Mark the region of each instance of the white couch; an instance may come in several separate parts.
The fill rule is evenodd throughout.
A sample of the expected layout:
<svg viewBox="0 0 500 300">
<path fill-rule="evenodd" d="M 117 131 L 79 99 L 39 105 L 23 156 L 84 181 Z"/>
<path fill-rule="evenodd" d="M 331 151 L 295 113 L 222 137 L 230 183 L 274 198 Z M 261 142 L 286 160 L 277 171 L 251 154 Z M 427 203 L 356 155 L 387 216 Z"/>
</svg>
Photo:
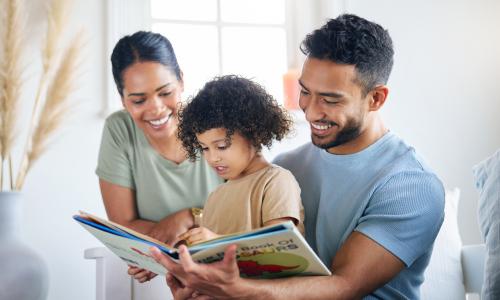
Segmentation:
<svg viewBox="0 0 500 300">
<path fill-rule="evenodd" d="M 430 263 L 425 273 L 425 281 L 421 289 L 421 298 L 427 300 L 439 300 L 443 299 L 458 300 L 466 299 L 472 296 L 478 299 L 480 294 L 483 277 L 485 250 L 484 245 L 477 245 L 463 246 L 458 232 L 457 215 L 458 202 L 460 193 L 458 189 L 447 191 L 445 211 L 445 220 L 435 243 Z M 102 247 L 85 250 L 84 258 L 96 260 L 96 300 L 142 300 L 173 299 L 163 276 L 158 276 L 148 283 L 140 284 L 127 275 L 127 265 L 107 249 Z"/>
</svg>

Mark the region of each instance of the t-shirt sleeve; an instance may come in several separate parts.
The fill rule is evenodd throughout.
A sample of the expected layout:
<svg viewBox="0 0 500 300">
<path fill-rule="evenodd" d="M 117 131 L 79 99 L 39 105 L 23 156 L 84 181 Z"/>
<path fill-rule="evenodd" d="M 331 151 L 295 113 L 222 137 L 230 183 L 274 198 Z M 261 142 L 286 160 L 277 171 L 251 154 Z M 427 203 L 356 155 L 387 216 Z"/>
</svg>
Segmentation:
<svg viewBox="0 0 500 300">
<path fill-rule="evenodd" d="M 262 206 L 262 220 L 264 223 L 271 220 L 288 217 L 295 218 L 298 222 L 297 226 L 303 224 L 303 209 L 300 194 L 300 188 L 294 176 L 287 170 L 279 168 L 277 172 L 268 183 L 264 195 Z"/>
<path fill-rule="evenodd" d="M 420 171 L 409 171 L 396 174 L 374 192 L 355 230 L 362 233 L 382 246 L 403 261 L 408 267 L 432 246 L 444 219 L 444 189 L 438 178 L 431 174 Z"/>
<path fill-rule="evenodd" d="M 114 184 L 133 189 L 135 189 L 135 185 L 132 173 L 131 163 L 127 149 L 131 143 L 129 135 L 127 133 L 127 129 L 125 124 L 120 124 L 120 119 L 114 119 L 110 117 L 106 121 L 103 131 L 96 172 L 99 178 Z"/>
</svg>

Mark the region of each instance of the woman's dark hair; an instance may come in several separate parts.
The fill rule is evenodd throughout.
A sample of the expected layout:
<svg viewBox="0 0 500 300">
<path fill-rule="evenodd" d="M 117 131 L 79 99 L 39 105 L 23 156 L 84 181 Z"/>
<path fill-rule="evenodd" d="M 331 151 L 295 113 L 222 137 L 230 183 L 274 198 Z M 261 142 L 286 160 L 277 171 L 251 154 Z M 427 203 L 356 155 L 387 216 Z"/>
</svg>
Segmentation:
<svg viewBox="0 0 500 300">
<path fill-rule="evenodd" d="M 181 141 L 189 159 L 195 160 L 201 151 L 201 147 L 197 139 L 196 135 L 211 129 L 220 128 L 225 128 L 229 144 L 233 135 L 236 131 L 249 141 L 259 150 L 264 146 L 271 147 L 273 140 L 282 140 L 290 130 L 293 123 L 289 115 L 263 87 L 253 81 L 234 75 L 217 77 L 205 85 L 187 104 L 179 113 L 178 137 Z"/>
<path fill-rule="evenodd" d="M 343 64 L 354 65 L 357 72 L 357 79 L 366 94 L 378 84 L 386 84 L 390 75 L 393 64 L 393 56 L 394 54 L 392 40 L 387 30 L 375 23 L 354 15 L 348 14 L 343 14 L 336 18 L 328 21 L 325 25 L 309 34 L 306 37 L 301 44 L 300 48 L 303 53 L 313 58 L 330 60 L 336 63 Z"/>
<path fill-rule="evenodd" d="M 178 80 L 181 80 L 181 72 L 172 46 L 169 40 L 160 34 L 151 32 L 139 31 L 131 35 L 128 35 L 120 39 L 115 46 L 111 55 L 112 73 L 119 93 L 123 97 L 123 73 L 128 67 L 137 62 L 149 62 L 147 61 L 158 62 L 174 72 Z"/>
</svg>

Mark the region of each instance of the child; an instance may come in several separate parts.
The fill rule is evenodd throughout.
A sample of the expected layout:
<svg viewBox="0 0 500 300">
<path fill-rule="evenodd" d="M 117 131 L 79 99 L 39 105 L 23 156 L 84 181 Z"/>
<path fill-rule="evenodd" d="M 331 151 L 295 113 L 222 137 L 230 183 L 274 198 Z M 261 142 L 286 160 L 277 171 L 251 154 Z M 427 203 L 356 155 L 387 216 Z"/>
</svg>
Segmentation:
<svg viewBox="0 0 500 300">
<path fill-rule="evenodd" d="M 193 244 L 225 234 L 251 230 L 260 227 L 290 220 L 303 232 L 303 209 L 300 197 L 300 189 L 293 175 L 287 170 L 266 161 L 261 152 L 262 146 L 270 147 L 274 139 L 280 141 L 289 131 L 292 125 L 291 119 L 272 97 L 259 85 L 245 78 L 232 75 L 217 78 L 205 85 L 180 113 L 178 135 L 190 159 L 194 160 L 201 153 L 218 174 L 227 181 L 210 194 L 204 206 L 201 227 L 194 228 L 179 236 L 189 244 Z"/>
</svg>

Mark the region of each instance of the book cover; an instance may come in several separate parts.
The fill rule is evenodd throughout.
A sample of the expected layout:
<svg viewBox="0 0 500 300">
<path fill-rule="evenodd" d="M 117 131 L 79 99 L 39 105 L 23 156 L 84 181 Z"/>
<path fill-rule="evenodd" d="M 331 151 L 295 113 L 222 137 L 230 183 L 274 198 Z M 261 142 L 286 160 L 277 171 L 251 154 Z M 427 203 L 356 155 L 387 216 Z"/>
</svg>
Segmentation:
<svg viewBox="0 0 500 300">
<path fill-rule="evenodd" d="M 222 259 L 226 247 L 231 244 L 237 244 L 237 259 L 241 277 L 251 278 L 273 278 L 300 275 L 331 275 L 330 271 L 315 254 L 291 221 L 264 227 L 251 231 L 222 236 L 218 238 L 187 247 L 194 260 L 200 263 L 211 263 Z M 82 212 L 72 217 L 114 253 L 128 264 L 146 269 L 158 274 L 166 274 L 166 269 L 149 255 L 149 248 L 154 245 L 174 260 L 178 261 L 178 254 L 177 249 L 163 243 L 152 238 L 115 223 L 103 219 L 88 213 Z"/>
</svg>

